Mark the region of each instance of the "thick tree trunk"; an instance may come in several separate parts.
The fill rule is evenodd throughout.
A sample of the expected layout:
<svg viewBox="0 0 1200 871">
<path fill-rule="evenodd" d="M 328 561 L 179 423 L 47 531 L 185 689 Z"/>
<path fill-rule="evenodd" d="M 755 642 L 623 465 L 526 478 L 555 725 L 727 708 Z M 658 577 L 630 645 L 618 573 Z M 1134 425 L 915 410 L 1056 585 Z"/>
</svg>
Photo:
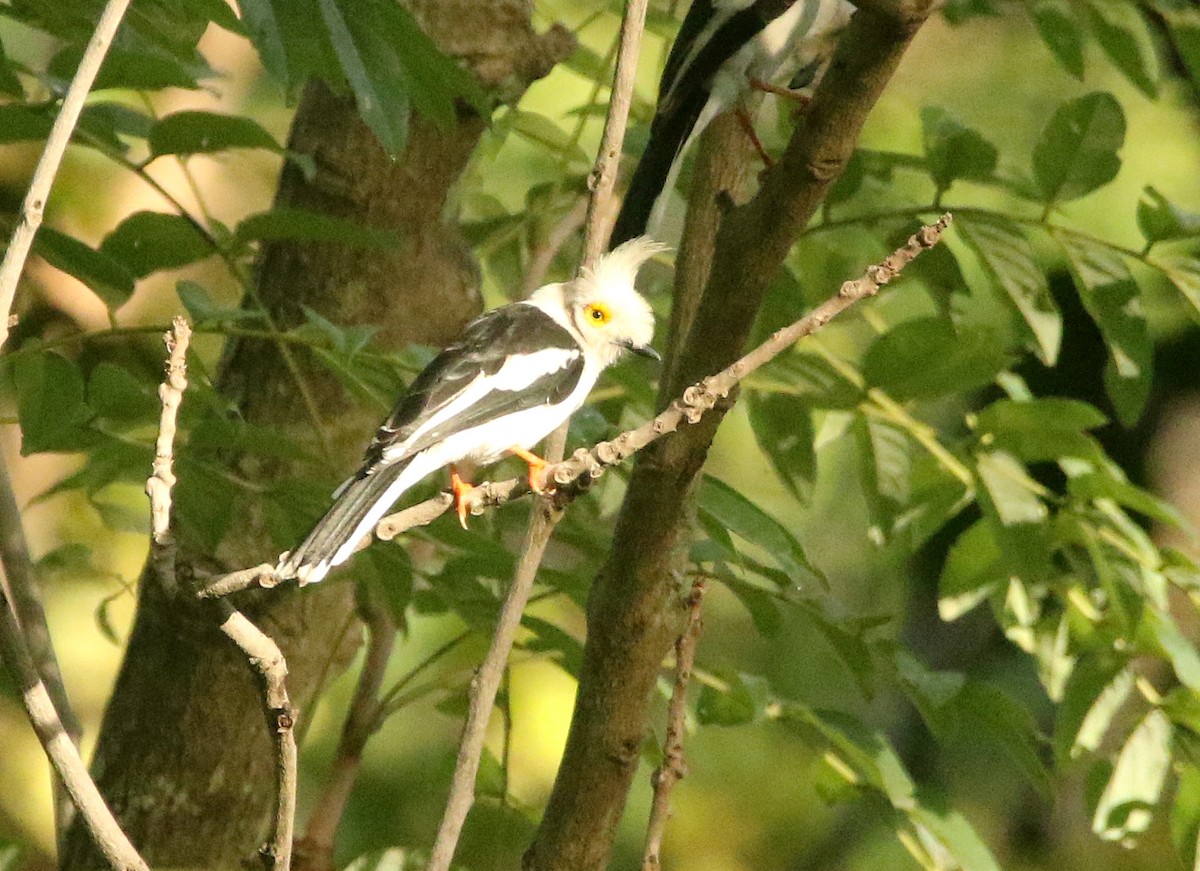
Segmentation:
<svg viewBox="0 0 1200 871">
<path fill-rule="evenodd" d="M 575 709 L 564 755 L 544 817 L 523 864 L 528 871 L 599 871 L 605 867 L 632 781 L 645 732 L 650 695 L 668 649 L 684 624 L 686 590 L 680 583 L 690 537 L 689 509 L 696 480 L 727 404 L 705 415 L 699 423 L 659 440 L 638 455 L 608 558 L 589 595 L 585 646 Z M 843 40 L 831 68 L 781 161 L 766 173 L 760 193 L 747 205 L 727 211 L 720 223 L 709 269 L 694 261 L 676 275 L 676 304 L 686 307 L 672 322 L 671 355 L 659 398 L 662 406 L 692 383 L 729 365 L 740 355 L 768 287 L 790 249 L 853 153 L 862 125 L 931 5 L 922 1 L 902 22 L 859 11 Z M 683 281 L 704 282 L 700 295 Z M 699 243 L 690 243 L 701 261 L 705 259 Z M 703 220 L 693 231 L 705 232 Z"/>
<path fill-rule="evenodd" d="M 106 711 L 93 765 L 98 784 L 128 834 L 153 868 L 233 869 L 252 861 L 263 837 L 274 788 L 273 758 L 258 685 L 244 657 L 219 633 L 207 610 L 143 577 L 137 617 L 114 692 Z M 443 221 L 448 195 L 484 129 L 485 120 L 466 113 L 448 130 L 414 117 L 407 152 L 393 161 L 359 120 L 352 102 L 314 83 L 306 89 L 293 124 L 289 147 L 313 158 L 319 171 L 311 182 L 289 163 L 281 178 L 277 203 L 347 217 L 397 232 L 403 242 L 394 250 L 351 249 L 332 245 L 271 244 L 264 252 L 257 274 L 257 293 L 276 321 L 286 327 L 298 322 L 301 302 L 339 323 L 369 323 L 380 327 L 379 343 L 444 343 L 480 308 L 476 268 L 456 227 Z M 529 0 L 429 0 L 413 10 L 445 51 L 468 60 L 486 87 L 510 101 L 569 52 L 571 38 L 556 28 L 540 38 L 531 31 Z M 351 585 L 331 582 L 301 591 L 289 586 L 239 600 L 239 607 L 279 643 L 288 661 L 290 694 L 303 726 L 323 683 L 347 664 L 359 642 Z M 317 447 L 313 424 L 277 344 L 243 341 L 228 352 L 220 382 L 246 418 Z M 330 465 L 349 469 L 378 421 L 378 409 L 359 409 L 328 374 L 301 354 L 295 359 L 328 437 Z M 274 558 L 258 518 L 247 518 L 220 547 L 216 567 L 211 555 L 181 559 L 180 574 L 237 568 Z M 81 825 L 70 830 L 60 865 L 67 870 L 105 867 Z M 245 458 L 235 458 L 242 474 L 261 480 L 303 469 L 268 467 Z"/>
</svg>

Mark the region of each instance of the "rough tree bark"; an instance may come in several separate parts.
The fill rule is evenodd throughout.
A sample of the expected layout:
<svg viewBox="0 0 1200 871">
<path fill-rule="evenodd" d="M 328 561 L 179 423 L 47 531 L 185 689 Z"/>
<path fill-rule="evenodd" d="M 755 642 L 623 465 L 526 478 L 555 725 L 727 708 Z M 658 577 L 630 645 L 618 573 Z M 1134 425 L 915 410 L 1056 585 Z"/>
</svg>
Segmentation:
<svg viewBox="0 0 1200 871">
<path fill-rule="evenodd" d="M 565 752 L 546 812 L 523 864 L 528 871 L 599 871 L 605 867 L 637 764 L 645 732 L 650 694 L 667 651 L 685 623 L 687 586 L 682 581 L 690 529 L 690 506 L 697 477 L 726 405 L 639 453 L 607 562 L 599 573 L 588 599 L 587 635 L 574 714 Z M 693 316 L 677 318 L 672 325 L 687 332 L 668 338 L 672 356 L 658 396 L 664 405 L 687 385 L 728 365 L 740 355 L 767 289 L 796 238 L 850 158 L 863 123 L 930 8 L 929 0 L 890 0 L 887 15 L 864 11 L 856 14 L 829 71 L 782 159 L 764 175 L 761 191 L 748 205 L 727 211 L 719 225 L 709 273 L 693 264 L 686 273 L 706 282 Z M 693 300 L 694 288 L 681 286 L 677 275 L 676 302 Z"/>
<path fill-rule="evenodd" d="M 245 867 L 261 844 L 274 786 L 273 756 L 264 725 L 260 693 L 243 654 L 219 634 L 207 610 L 144 576 L 126 656 L 104 718 L 93 764 L 95 779 L 126 831 L 152 867 L 220 869 Z M 296 324 L 302 302 L 338 323 L 369 323 L 380 326 L 379 343 L 445 343 L 479 308 L 476 268 L 456 227 L 442 219 L 448 196 L 486 125 L 483 119 L 464 112 L 450 130 L 413 118 L 408 149 L 398 161 L 388 157 L 359 119 L 351 101 L 313 83 L 305 91 L 293 123 L 289 148 L 313 157 L 319 170 L 311 183 L 289 164 L 281 176 L 276 203 L 355 219 L 399 232 L 400 247 L 382 251 L 280 243 L 267 246 L 256 274 L 257 294 L 280 325 Z M 570 52 L 571 36 L 556 28 L 539 37 L 532 31 L 530 0 L 422 0 L 413 11 L 443 50 L 464 60 L 492 93 L 509 102 Z M 324 680 L 345 666 L 359 643 L 351 584 L 328 583 L 302 591 L 287 586 L 238 601 L 252 618 L 281 645 L 290 669 L 289 690 L 304 723 Z M 275 428 L 321 451 L 290 371 L 273 343 L 243 342 L 228 351 L 219 382 L 248 421 Z M 295 359 L 326 428 L 329 467 L 350 468 L 377 421 L 378 410 L 357 408 L 337 383 L 310 360 L 299 354 Z M 217 555 L 182 556 L 179 574 L 235 569 L 273 556 L 259 518 L 240 519 Z M 105 867 L 78 825 L 69 834 L 60 865 L 66 870 Z M 240 473 L 258 481 L 295 470 L 236 457 Z"/>
</svg>

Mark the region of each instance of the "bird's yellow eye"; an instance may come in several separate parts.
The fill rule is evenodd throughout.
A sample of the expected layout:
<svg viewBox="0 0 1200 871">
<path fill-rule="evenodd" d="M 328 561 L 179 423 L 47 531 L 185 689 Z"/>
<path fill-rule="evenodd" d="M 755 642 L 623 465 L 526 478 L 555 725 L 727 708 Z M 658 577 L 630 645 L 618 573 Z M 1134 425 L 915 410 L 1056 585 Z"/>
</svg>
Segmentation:
<svg viewBox="0 0 1200 871">
<path fill-rule="evenodd" d="M 600 303 L 595 303 L 585 306 L 584 313 L 587 321 L 594 326 L 602 326 L 608 323 L 611 318 L 611 312 L 607 305 Z"/>
</svg>

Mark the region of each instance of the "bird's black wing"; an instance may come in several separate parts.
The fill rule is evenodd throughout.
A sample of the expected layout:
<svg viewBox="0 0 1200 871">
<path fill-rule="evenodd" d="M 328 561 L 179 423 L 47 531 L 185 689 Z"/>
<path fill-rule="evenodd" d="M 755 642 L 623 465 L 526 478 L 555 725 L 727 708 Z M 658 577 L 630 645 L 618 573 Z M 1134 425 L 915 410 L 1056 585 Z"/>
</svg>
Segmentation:
<svg viewBox="0 0 1200 871">
<path fill-rule="evenodd" d="M 529 381 L 513 389 L 493 389 L 410 444 L 403 455 L 410 456 L 447 437 L 503 415 L 564 400 L 576 388 L 585 363 L 576 339 L 563 327 L 535 306 L 518 303 L 487 312 L 469 324 L 460 338 L 437 355 L 416 378 L 391 415 L 378 430 L 366 453 L 365 472 L 379 462 L 387 448 L 404 442 L 480 376 L 495 375 L 507 361 L 541 351 L 557 349 L 568 352 L 560 369 L 530 377 Z"/>
<path fill-rule="evenodd" d="M 644 232 L 655 204 L 670 174 L 672 165 L 679 156 L 710 96 L 712 79 L 719 68 L 768 24 L 799 0 L 761 0 L 731 14 L 709 34 L 702 46 L 695 45 L 716 14 L 712 0 L 696 0 L 689 9 L 668 57 L 660 83 L 659 96 L 649 140 L 632 178 L 610 239 L 610 249 Z"/>
</svg>

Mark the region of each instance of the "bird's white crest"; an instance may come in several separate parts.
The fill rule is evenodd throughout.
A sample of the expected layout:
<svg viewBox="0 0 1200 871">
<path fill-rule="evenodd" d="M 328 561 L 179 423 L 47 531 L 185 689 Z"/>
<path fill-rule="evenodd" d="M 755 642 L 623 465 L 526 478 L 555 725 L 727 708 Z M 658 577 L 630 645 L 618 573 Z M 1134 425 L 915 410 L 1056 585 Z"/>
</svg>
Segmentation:
<svg viewBox="0 0 1200 871">
<path fill-rule="evenodd" d="M 640 236 L 629 240 L 601 257 L 589 268 L 584 269 L 579 277 L 564 287 L 564 302 L 584 343 L 600 356 L 603 366 L 611 365 L 629 348 L 644 348 L 650 345 L 654 331 L 654 316 L 651 307 L 634 287 L 639 268 L 653 256 L 667 250 L 667 246 L 646 236 Z M 598 328 L 587 322 L 585 312 L 600 305 L 610 317 L 604 325 Z"/>
</svg>

